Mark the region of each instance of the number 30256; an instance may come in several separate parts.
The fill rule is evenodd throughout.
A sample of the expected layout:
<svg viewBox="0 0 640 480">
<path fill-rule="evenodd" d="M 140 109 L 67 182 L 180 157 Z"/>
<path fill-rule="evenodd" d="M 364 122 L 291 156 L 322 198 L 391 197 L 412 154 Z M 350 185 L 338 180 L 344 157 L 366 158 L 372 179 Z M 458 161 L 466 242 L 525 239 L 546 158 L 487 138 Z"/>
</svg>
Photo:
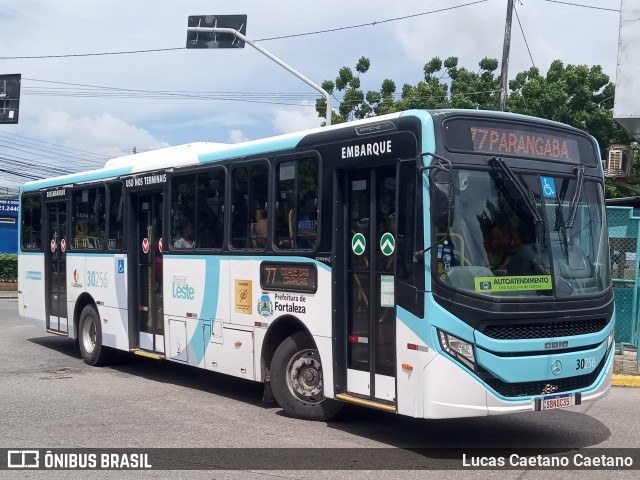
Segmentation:
<svg viewBox="0 0 640 480">
<path fill-rule="evenodd" d="M 108 286 L 107 272 L 87 271 L 87 283 L 89 287 L 105 288 L 109 287 Z"/>
<path fill-rule="evenodd" d="M 596 361 L 595 357 L 589 357 L 587 358 L 577 359 L 576 362 L 576 370 L 588 369 L 593 368 L 596 366 Z"/>
</svg>

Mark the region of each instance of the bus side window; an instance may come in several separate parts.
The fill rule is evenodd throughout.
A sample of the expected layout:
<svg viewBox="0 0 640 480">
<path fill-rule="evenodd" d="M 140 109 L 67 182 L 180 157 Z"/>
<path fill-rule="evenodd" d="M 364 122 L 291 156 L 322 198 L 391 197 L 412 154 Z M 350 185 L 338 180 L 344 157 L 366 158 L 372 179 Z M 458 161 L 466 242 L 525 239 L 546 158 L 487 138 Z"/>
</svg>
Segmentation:
<svg viewBox="0 0 640 480">
<path fill-rule="evenodd" d="M 193 174 L 177 176 L 172 179 L 171 208 L 172 213 L 171 236 L 171 249 L 191 249 L 197 246 L 197 240 L 194 235 L 198 228 L 195 221 L 197 196 L 196 193 L 197 175 Z"/>
<path fill-rule="evenodd" d="M 39 193 L 35 195 L 26 195 L 22 197 L 21 214 L 22 220 L 21 245 L 23 250 L 39 250 L 42 244 L 41 240 L 42 206 L 42 200 Z"/>
<path fill-rule="evenodd" d="M 251 239 L 251 248 L 263 249 L 266 245 L 268 229 L 267 203 L 268 189 L 268 170 L 266 165 L 257 165 L 252 168 L 251 194 L 251 198 L 253 206 L 250 231 Z"/>
<path fill-rule="evenodd" d="M 107 219 L 108 221 L 107 225 L 108 239 L 107 246 L 108 250 L 121 250 L 123 247 L 123 242 L 124 234 L 123 230 L 124 208 L 124 190 L 121 183 L 117 183 L 109 185 L 109 210 Z"/>
<path fill-rule="evenodd" d="M 263 162 L 241 167 L 232 170 L 233 193 L 232 198 L 231 244 L 232 248 L 251 249 L 265 249 L 268 229 L 267 206 L 267 198 L 269 177 L 267 164 Z"/>
<path fill-rule="evenodd" d="M 197 201 L 197 248 L 207 249 L 214 248 L 218 249 L 222 248 L 224 235 L 224 210 L 225 188 L 225 177 L 223 169 L 216 169 L 210 172 L 202 173 L 198 174 Z"/>
<path fill-rule="evenodd" d="M 314 158 L 302 158 L 294 160 L 280 162 L 276 169 L 276 210 L 275 229 L 276 235 L 274 245 L 278 249 L 314 250 L 318 242 L 318 227 L 319 185 L 318 160 Z"/>
<path fill-rule="evenodd" d="M 105 191 L 103 186 L 95 186 L 74 190 L 72 193 L 72 229 L 73 241 L 71 247 L 73 249 L 87 249 L 102 250 L 105 245 L 104 239 L 105 233 Z"/>
<path fill-rule="evenodd" d="M 247 248 L 248 204 L 248 177 L 249 173 L 247 167 L 242 167 L 232 170 L 232 182 L 233 188 L 231 218 L 231 246 L 234 248 Z"/>
</svg>

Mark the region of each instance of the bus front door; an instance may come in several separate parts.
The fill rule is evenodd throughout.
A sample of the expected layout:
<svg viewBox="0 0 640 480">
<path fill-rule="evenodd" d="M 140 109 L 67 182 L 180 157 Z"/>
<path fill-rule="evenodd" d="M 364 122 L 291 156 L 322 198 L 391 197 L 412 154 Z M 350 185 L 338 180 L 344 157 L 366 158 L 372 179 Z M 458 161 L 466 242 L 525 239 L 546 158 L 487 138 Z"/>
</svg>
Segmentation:
<svg viewBox="0 0 640 480">
<path fill-rule="evenodd" d="M 396 209 L 396 164 L 345 171 L 342 196 L 345 203 L 344 234 L 346 280 L 346 301 L 344 305 L 346 324 L 346 389 L 348 394 L 355 394 L 371 401 L 396 404 L 396 315 L 394 291 L 395 277 Z"/>
<path fill-rule="evenodd" d="M 66 251 L 68 247 L 66 238 L 67 224 L 67 202 L 56 202 L 47 205 L 46 215 L 48 236 L 49 242 L 46 246 L 46 282 L 48 294 L 46 298 L 47 324 L 47 330 L 54 332 L 67 332 L 68 328 L 67 303 L 67 283 L 66 260 Z M 84 272 L 73 272 L 74 282 L 77 283 L 79 278 Z"/>
<path fill-rule="evenodd" d="M 135 285 L 133 290 L 135 297 L 136 324 L 139 335 L 139 341 L 137 347 L 146 351 L 164 353 L 163 282 L 163 255 L 162 251 L 163 213 L 163 192 L 145 193 L 133 194 L 132 204 L 135 215 L 134 221 L 136 226 L 133 238 L 135 244 L 132 249 L 135 253 Z"/>
</svg>

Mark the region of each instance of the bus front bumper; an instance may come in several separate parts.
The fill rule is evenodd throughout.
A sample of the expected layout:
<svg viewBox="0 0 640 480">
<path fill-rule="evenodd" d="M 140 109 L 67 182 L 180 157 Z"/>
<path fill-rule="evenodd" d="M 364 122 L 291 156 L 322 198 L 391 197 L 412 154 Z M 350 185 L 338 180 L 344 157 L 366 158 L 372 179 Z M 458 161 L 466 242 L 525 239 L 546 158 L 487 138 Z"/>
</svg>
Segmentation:
<svg viewBox="0 0 640 480">
<path fill-rule="evenodd" d="M 453 418 L 496 415 L 521 412 L 527 412 L 535 410 L 535 397 L 529 397 L 509 399 L 498 396 L 469 372 L 452 360 L 441 355 L 437 355 L 424 369 L 424 386 L 425 384 L 423 411 L 424 418 Z M 601 373 L 592 385 L 582 390 L 578 390 L 581 394 L 581 403 L 591 402 L 605 396 L 609 392 L 612 378 L 614 352 L 611 348 Z"/>
</svg>

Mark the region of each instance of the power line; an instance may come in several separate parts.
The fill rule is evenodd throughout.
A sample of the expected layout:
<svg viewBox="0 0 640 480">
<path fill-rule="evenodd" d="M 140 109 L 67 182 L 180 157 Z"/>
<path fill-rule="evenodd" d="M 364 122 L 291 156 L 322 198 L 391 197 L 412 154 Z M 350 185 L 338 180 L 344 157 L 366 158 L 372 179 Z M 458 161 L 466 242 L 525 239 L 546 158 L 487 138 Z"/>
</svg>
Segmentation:
<svg viewBox="0 0 640 480">
<path fill-rule="evenodd" d="M 268 93 L 260 92 L 256 93 L 246 92 L 201 92 L 195 91 L 191 92 L 187 91 L 159 91 L 131 89 L 74 83 L 46 80 L 27 78 L 23 77 L 23 79 L 38 82 L 93 88 L 98 90 L 103 89 L 108 91 L 125 92 L 133 94 L 151 94 L 152 96 L 156 94 L 161 95 L 165 95 L 170 98 L 176 98 L 180 99 L 191 98 L 199 100 L 210 98 L 211 99 L 219 99 L 218 95 L 224 95 L 224 99 L 236 99 L 230 97 L 243 96 L 255 97 L 276 96 L 282 96 L 294 98 L 299 97 L 303 100 L 309 99 L 311 100 L 315 99 L 319 96 L 314 93 L 297 93 L 293 94 L 285 93 Z M 403 94 L 400 92 L 396 92 L 391 95 L 398 98 Z M 487 93 L 483 90 L 478 92 L 469 92 L 474 94 Z M 104 92 L 99 95 L 109 96 Z"/>
<path fill-rule="evenodd" d="M 75 92 L 71 91 L 68 96 L 75 96 L 76 94 L 87 97 L 96 96 L 104 97 L 106 96 L 118 98 L 158 98 L 182 100 L 186 99 L 197 100 L 236 101 L 251 103 L 297 106 L 296 103 L 261 100 L 266 95 L 258 93 L 254 94 L 242 93 L 241 95 L 255 97 L 257 98 L 241 98 L 237 97 L 238 94 L 219 93 L 211 94 L 195 92 L 177 92 L 130 89 L 92 85 L 36 79 L 24 77 L 22 79 L 37 82 L 49 83 L 110 91 L 108 96 L 103 91 Z M 65 95 L 58 90 L 55 90 L 57 96 Z M 303 94 L 283 94 L 285 95 L 296 96 L 300 97 Z M 304 94 L 304 98 L 312 98 L 308 94 Z"/>
<path fill-rule="evenodd" d="M 170 48 L 147 49 L 126 51 L 108 52 L 73 54 L 48 55 L 32 56 L 22 56 L 4 57 L 0 57 L 2 60 L 25 59 L 40 59 L 57 58 L 80 57 L 101 56 L 146 53 L 169 51 L 182 50 L 186 47 L 172 47 Z"/>
<path fill-rule="evenodd" d="M 32 150 L 19 150 L 34 155 L 43 156 L 39 153 L 34 153 L 31 151 L 40 152 L 44 152 L 44 153 L 57 155 L 57 158 L 72 159 L 76 161 L 86 162 L 86 163 L 95 165 L 98 164 L 102 166 L 105 160 L 104 159 L 100 160 L 94 158 L 90 159 L 83 156 L 79 156 L 77 153 L 73 153 L 57 150 L 52 150 L 51 147 L 47 147 L 44 145 L 40 145 L 26 142 L 23 140 L 19 140 L 16 142 L 9 141 L 12 139 L 7 140 L 6 137 L 0 137 L 0 148 L 12 148 L 5 145 L 11 145 L 26 148 Z M 45 158 L 49 158 L 54 159 L 54 158 L 42 156 Z"/>
<path fill-rule="evenodd" d="M 0 132 L 0 134 L 7 136 L 16 137 L 23 139 L 25 141 L 36 142 L 57 147 L 60 148 L 90 155 L 95 156 L 101 158 L 106 158 L 107 156 L 97 153 L 66 146 L 61 145 L 25 136 L 12 133 L 4 132 Z"/>
<path fill-rule="evenodd" d="M 15 178 L 26 179 L 41 179 L 61 175 L 66 175 L 89 169 L 101 168 L 106 160 L 112 157 L 109 152 L 98 153 L 48 142 L 21 135 L 4 132 L 0 132 L 0 158 L 5 169 L 0 172 L 0 178 L 10 184 L 18 182 Z M 26 156 L 19 156 L 6 153 L 9 149 L 23 152 Z M 124 149 L 117 152 L 119 156 L 123 154 Z M 44 155 L 40 152 L 53 154 L 53 156 Z M 16 148 L 8 145 L 18 146 L 24 148 Z M 34 178 L 25 177 L 29 175 Z"/>
<path fill-rule="evenodd" d="M 304 33 L 287 35 L 283 36 L 270 37 L 256 40 L 257 41 L 266 41 L 312 35 L 327 33 L 357 28 L 361 28 L 367 26 L 375 26 L 379 24 L 387 23 L 437 13 L 473 5 L 485 2 L 489 0 L 477 0 L 477 1 L 450 7 L 414 14 L 384 20 L 349 26 Z"/>
<path fill-rule="evenodd" d="M 291 38 L 328 33 L 345 30 L 359 28 L 408 19 L 451 10 L 487 2 L 488 0 L 477 0 L 472 2 L 450 7 L 414 14 L 360 24 L 317 31 L 264 38 L 254 40 L 257 42 Z M 124 51 L 106 52 L 75 54 L 47 55 L 27 56 L 20 56 L 0 57 L 0 60 L 31 59 L 65 58 L 70 57 L 81 57 L 96 56 L 119 55 L 160 52 L 167 51 L 184 50 L 186 47 L 172 47 L 168 48 L 146 49 Z"/>
<path fill-rule="evenodd" d="M 618 9 L 614 9 L 602 7 L 590 6 L 591 5 L 578 4 L 564 1 L 556 0 L 542 0 L 552 3 L 562 4 L 572 6 L 592 9 L 608 11 L 615 12 L 620 12 L 620 10 Z"/>
<path fill-rule="evenodd" d="M 519 25 L 525 44 L 527 49 L 534 68 L 536 68 L 535 65 L 525 34 L 520 20 L 519 17 L 516 7 L 514 3 L 514 10 L 516 14 L 517 21 Z"/>
<path fill-rule="evenodd" d="M 48 83 L 60 84 L 81 87 L 92 88 L 96 92 L 95 96 L 99 96 L 111 98 L 136 98 L 140 99 L 145 98 L 187 100 L 216 100 L 249 102 L 272 103 L 297 107 L 306 106 L 299 103 L 275 102 L 260 101 L 240 98 L 243 96 L 255 97 L 275 96 L 281 95 L 293 98 L 298 97 L 302 100 L 313 100 L 317 98 L 317 94 L 311 93 L 294 94 L 280 93 L 216 92 L 157 91 L 129 89 L 122 88 L 54 81 L 25 78 L 25 80 Z M 449 96 L 466 95 L 478 95 L 496 92 L 491 90 L 489 91 L 479 91 L 459 93 L 454 93 L 440 97 L 431 95 L 427 96 L 412 96 L 410 100 L 432 100 L 436 98 L 445 98 Z M 390 95 L 396 99 L 402 99 L 403 92 L 396 92 Z M 333 96 L 339 104 L 343 104 L 339 97 Z M 106 91 L 99 94 L 101 89 Z"/>
<path fill-rule="evenodd" d="M 0 142 L 0 148 L 16 151 L 28 154 L 41 159 L 50 160 L 68 160 L 68 158 L 59 156 L 52 156 L 44 155 L 39 153 L 35 153 L 31 151 L 9 146 L 2 142 Z M 27 159 L 20 157 L 14 157 L 17 158 L 21 158 L 28 162 L 32 160 Z M 28 166 L 34 166 L 29 164 L 25 164 Z"/>
</svg>

